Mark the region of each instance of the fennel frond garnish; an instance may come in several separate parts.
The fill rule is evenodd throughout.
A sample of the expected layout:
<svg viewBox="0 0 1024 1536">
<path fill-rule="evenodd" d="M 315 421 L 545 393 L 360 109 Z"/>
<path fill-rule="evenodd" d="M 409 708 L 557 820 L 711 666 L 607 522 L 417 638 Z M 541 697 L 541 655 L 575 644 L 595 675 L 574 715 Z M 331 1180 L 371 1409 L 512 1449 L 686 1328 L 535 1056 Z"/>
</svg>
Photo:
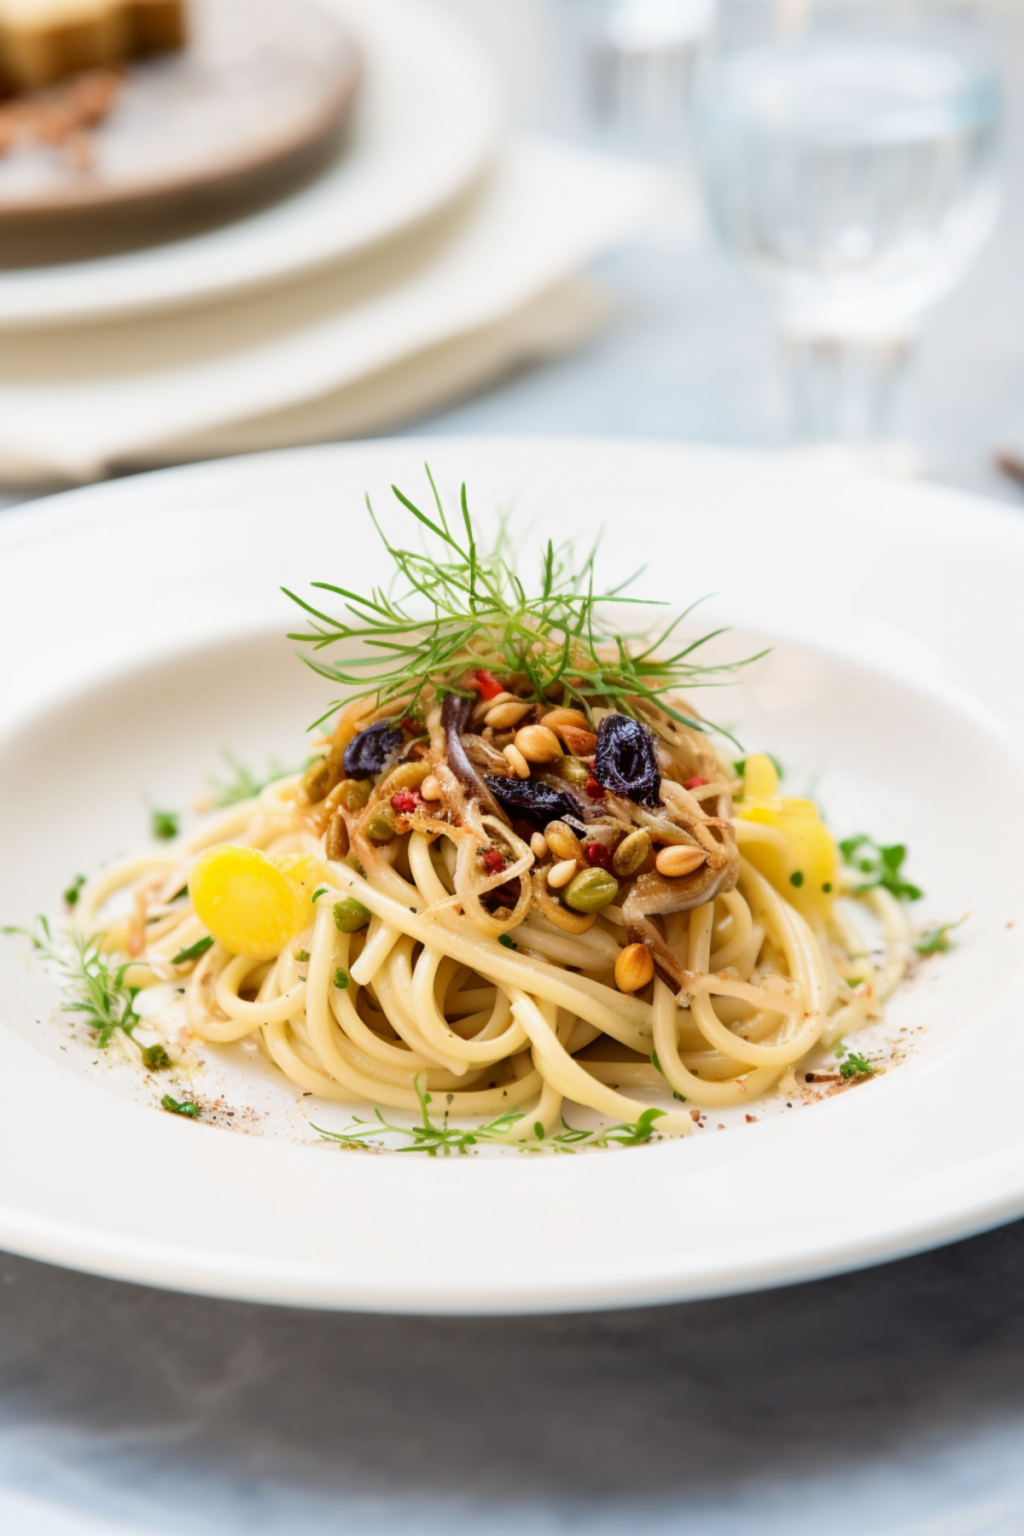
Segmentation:
<svg viewBox="0 0 1024 1536">
<path fill-rule="evenodd" d="M 468 691 L 462 681 L 469 668 L 525 676 L 538 703 L 561 684 L 563 704 L 575 704 L 588 713 L 592 701 L 612 702 L 621 713 L 635 714 L 637 700 L 656 705 L 677 721 L 704 730 L 703 724 L 678 711 L 665 697 L 679 690 L 721 684 L 756 656 L 732 663 L 700 664 L 696 653 L 725 631 L 716 629 L 667 654 L 660 654 L 695 603 L 656 634 L 627 635 L 618 619 L 624 605 L 651 606 L 624 594 L 640 572 L 609 591 L 595 592 L 595 546 L 582 556 L 573 544 L 544 546 L 537 590 L 531 596 L 516 570 L 504 534 L 490 553 L 482 551 L 462 486 L 460 519 L 456 526 L 448 519 L 428 466 L 427 474 L 437 511 L 429 516 L 394 486 L 395 498 L 427 533 L 420 551 L 401 547 L 388 538 L 367 498 L 367 509 L 395 569 L 392 581 L 365 594 L 328 582 L 313 582 L 313 588 L 342 599 L 345 617 L 335 617 L 285 588 L 285 594 L 310 616 L 312 629 L 288 636 L 313 650 L 305 659 L 316 672 L 346 689 L 345 702 L 370 697 L 379 708 L 402 697 L 414 711 L 424 687 L 441 694 Z M 365 653 L 329 663 L 318 654 L 338 642 L 361 643 Z M 336 700 L 314 724 L 319 725 L 340 706 Z"/>
</svg>

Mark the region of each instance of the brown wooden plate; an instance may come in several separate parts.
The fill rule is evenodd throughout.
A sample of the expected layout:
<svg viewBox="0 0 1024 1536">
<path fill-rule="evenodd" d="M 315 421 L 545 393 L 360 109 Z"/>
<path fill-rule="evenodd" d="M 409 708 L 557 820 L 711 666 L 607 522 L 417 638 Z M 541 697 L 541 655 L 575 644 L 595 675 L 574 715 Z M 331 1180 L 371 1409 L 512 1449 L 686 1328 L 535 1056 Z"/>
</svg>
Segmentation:
<svg viewBox="0 0 1024 1536">
<path fill-rule="evenodd" d="M 182 51 L 141 60 L 127 68 L 111 111 L 99 124 L 64 144 L 20 143 L 0 156 L 0 231 L 71 223 L 79 225 L 99 215 L 175 215 L 233 210 L 240 197 L 264 194 L 289 176 L 306 172 L 333 146 L 355 94 L 361 68 L 351 37 L 338 17 L 306 0 L 191 0 L 189 44 Z"/>
</svg>

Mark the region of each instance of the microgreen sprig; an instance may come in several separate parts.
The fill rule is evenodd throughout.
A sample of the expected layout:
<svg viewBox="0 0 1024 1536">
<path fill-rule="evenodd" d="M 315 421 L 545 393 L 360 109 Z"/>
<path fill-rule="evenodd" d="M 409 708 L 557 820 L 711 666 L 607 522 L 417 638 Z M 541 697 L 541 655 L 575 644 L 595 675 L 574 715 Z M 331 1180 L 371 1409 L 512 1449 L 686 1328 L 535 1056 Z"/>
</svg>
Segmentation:
<svg viewBox="0 0 1024 1536">
<path fill-rule="evenodd" d="M 226 808 L 256 797 L 269 785 L 300 770 L 284 766 L 276 759 L 271 759 L 266 775 L 262 778 L 255 775 L 226 748 L 221 754 L 231 773 L 231 777 L 220 780 L 211 777 L 208 781 L 210 788 L 209 803 L 215 808 Z"/>
<path fill-rule="evenodd" d="M 60 971 L 68 994 L 61 1006 L 65 1012 L 81 1014 L 87 1026 L 94 1031 L 97 1048 L 106 1049 L 116 1034 L 120 1033 L 138 1048 L 143 1063 L 149 1070 L 166 1070 L 174 1064 L 161 1045 L 145 1046 L 134 1038 L 135 1027 L 142 1021 L 134 1006 L 140 989 L 127 984 L 127 975 L 135 962 L 130 961 L 111 967 L 102 955 L 102 933 L 90 937 L 77 933 L 67 933 L 67 948 L 58 947 L 47 919 L 40 916 L 35 931 L 17 927 L 4 927 L 3 933 L 27 938 L 35 950 Z"/>
<path fill-rule="evenodd" d="M 581 1145 L 598 1148 L 611 1145 L 632 1146 L 649 1143 L 655 1137 L 654 1122 L 665 1112 L 653 1107 L 645 1110 L 636 1122 L 616 1125 L 602 1131 L 592 1132 L 572 1127 L 562 1118 L 563 1130 L 548 1137 L 540 1121 L 535 1124 L 533 1137 L 525 1142 L 509 1143 L 509 1134 L 513 1127 L 527 1117 L 521 1110 L 508 1111 L 488 1122 L 467 1129 L 449 1125 L 446 1112 L 439 1124 L 432 1119 L 429 1108 L 433 1098 L 416 1078 L 414 1085 L 421 1111 L 420 1122 L 411 1126 L 393 1125 L 375 1106 L 373 1122 L 356 1118 L 344 1131 L 336 1132 L 314 1125 L 313 1129 L 325 1140 L 349 1147 L 386 1147 L 386 1143 L 371 1139 L 386 1134 L 406 1139 L 407 1145 L 387 1149 L 400 1153 L 419 1152 L 431 1157 L 468 1154 L 479 1144 L 511 1144 L 526 1152 L 544 1148 L 569 1153 Z"/>
<path fill-rule="evenodd" d="M 905 845 L 880 845 L 863 833 L 839 842 L 840 851 L 845 864 L 860 877 L 853 888 L 855 895 L 877 887 L 885 889 L 898 899 L 919 900 L 923 893 L 917 886 L 906 880 L 902 872 L 902 867 L 907 851 Z"/>
<path fill-rule="evenodd" d="M 490 553 L 483 553 L 462 486 L 460 527 L 452 527 L 427 466 L 436 511 L 429 516 L 394 486 L 396 500 L 427 533 L 423 550 L 401 548 L 386 535 L 367 498 L 367 508 L 396 573 L 387 587 L 374 587 L 368 595 L 328 582 L 315 582 L 312 587 L 342 599 L 346 617 L 337 618 L 285 588 L 285 594 L 310 616 L 312 629 L 289 636 L 314 652 L 303 659 L 320 675 L 345 687 L 347 699 L 372 698 L 379 707 L 411 693 L 413 711 L 425 686 L 443 693 L 468 691 L 460 685 L 468 668 L 525 675 L 538 702 L 557 684 L 563 685 L 563 703 L 575 702 L 586 711 L 595 700 L 611 700 L 622 712 L 635 713 L 635 700 L 657 705 L 678 722 L 706 728 L 668 703 L 665 696 L 679 689 L 722 684 L 749 661 L 701 665 L 695 654 L 724 631 L 713 631 L 664 656 L 658 655 L 695 604 L 655 635 L 629 636 L 600 613 L 600 606 L 641 603 L 624 593 L 636 576 L 605 592 L 595 593 L 595 546 L 583 555 L 571 544 L 544 546 L 538 590 L 530 596 L 509 554 L 504 530 Z M 320 659 L 320 652 L 337 642 L 362 642 L 367 654 L 333 662 Z M 340 705 L 336 700 L 314 725 L 322 724 Z"/>
<path fill-rule="evenodd" d="M 925 957 L 940 953 L 947 953 L 951 947 L 949 935 L 966 921 L 966 916 L 955 921 L 942 923 L 926 930 L 915 942 L 913 947 L 917 954 Z"/>
<path fill-rule="evenodd" d="M 853 1079 L 874 1076 L 875 1069 L 867 1057 L 859 1053 L 849 1052 L 840 1067 L 840 1077 L 847 1081 Z"/>
</svg>

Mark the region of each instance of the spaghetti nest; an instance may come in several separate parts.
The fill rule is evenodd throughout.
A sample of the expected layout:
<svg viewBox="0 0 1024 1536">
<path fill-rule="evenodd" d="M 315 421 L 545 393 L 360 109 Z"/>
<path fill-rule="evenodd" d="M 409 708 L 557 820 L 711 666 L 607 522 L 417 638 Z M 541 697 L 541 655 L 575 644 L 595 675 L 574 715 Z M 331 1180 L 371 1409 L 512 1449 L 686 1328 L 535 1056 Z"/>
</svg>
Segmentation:
<svg viewBox="0 0 1024 1536">
<path fill-rule="evenodd" d="M 453 1117 L 508 1116 L 509 1142 L 557 1132 L 567 1103 L 631 1122 L 657 1103 L 660 1134 L 685 1135 L 695 1109 L 749 1104 L 809 1053 L 876 1015 L 906 967 L 907 929 L 899 903 L 877 887 L 859 896 L 881 920 L 886 954 L 877 967 L 865 957 L 869 945 L 849 914 L 847 878 L 812 801 L 783 800 L 764 757 L 736 767 L 713 743 L 690 706 L 636 696 L 573 696 L 570 683 L 550 685 L 541 699 L 529 674 L 474 668 L 465 651 L 449 692 L 427 682 L 379 707 L 363 698 L 350 704 L 304 774 L 281 778 L 185 843 L 114 868 L 81 896 L 78 921 L 90 932 L 106 926 L 106 948 L 131 960 L 131 984 L 184 983 L 190 1028 L 199 1039 L 224 1045 L 254 1035 L 281 1072 L 305 1094 L 416 1111 L 425 1091 Z M 112 896 L 129 892 L 131 913 L 113 921 L 104 916 Z"/>
</svg>

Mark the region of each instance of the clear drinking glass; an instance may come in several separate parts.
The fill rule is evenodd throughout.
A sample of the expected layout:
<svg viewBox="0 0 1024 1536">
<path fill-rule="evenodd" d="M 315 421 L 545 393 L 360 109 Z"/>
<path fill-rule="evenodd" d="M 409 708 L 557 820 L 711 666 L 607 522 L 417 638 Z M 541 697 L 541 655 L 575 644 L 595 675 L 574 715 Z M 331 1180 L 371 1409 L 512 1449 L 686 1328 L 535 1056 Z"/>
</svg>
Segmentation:
<svg viewBox="0 0 1024 1536">
<path fill-rule="evenodd" d="M 599 129 L 616 139 L 626 149 L 674 162 L 685 150 L 694 67 L 712 24 L 716 0 L 576 0 L 575 6 L 585 58 L 588 104 Z"/>
<path fill-rule="evenodd" d="M 994 227 L 1000 200 L 999 155 L 1000 92 L 991 40 L 978 6 L 931 0 L 720 0 L 715 30 L 699 80 L 696 105 L 698 152 L 708 205 L 721 236 L 771 294 L 792 356 L 801 426 L 807 435 L 831 438 L 880 434 L 885 429 L 892 384 L 924 314 L 958 282 Z"/>
</svg>

